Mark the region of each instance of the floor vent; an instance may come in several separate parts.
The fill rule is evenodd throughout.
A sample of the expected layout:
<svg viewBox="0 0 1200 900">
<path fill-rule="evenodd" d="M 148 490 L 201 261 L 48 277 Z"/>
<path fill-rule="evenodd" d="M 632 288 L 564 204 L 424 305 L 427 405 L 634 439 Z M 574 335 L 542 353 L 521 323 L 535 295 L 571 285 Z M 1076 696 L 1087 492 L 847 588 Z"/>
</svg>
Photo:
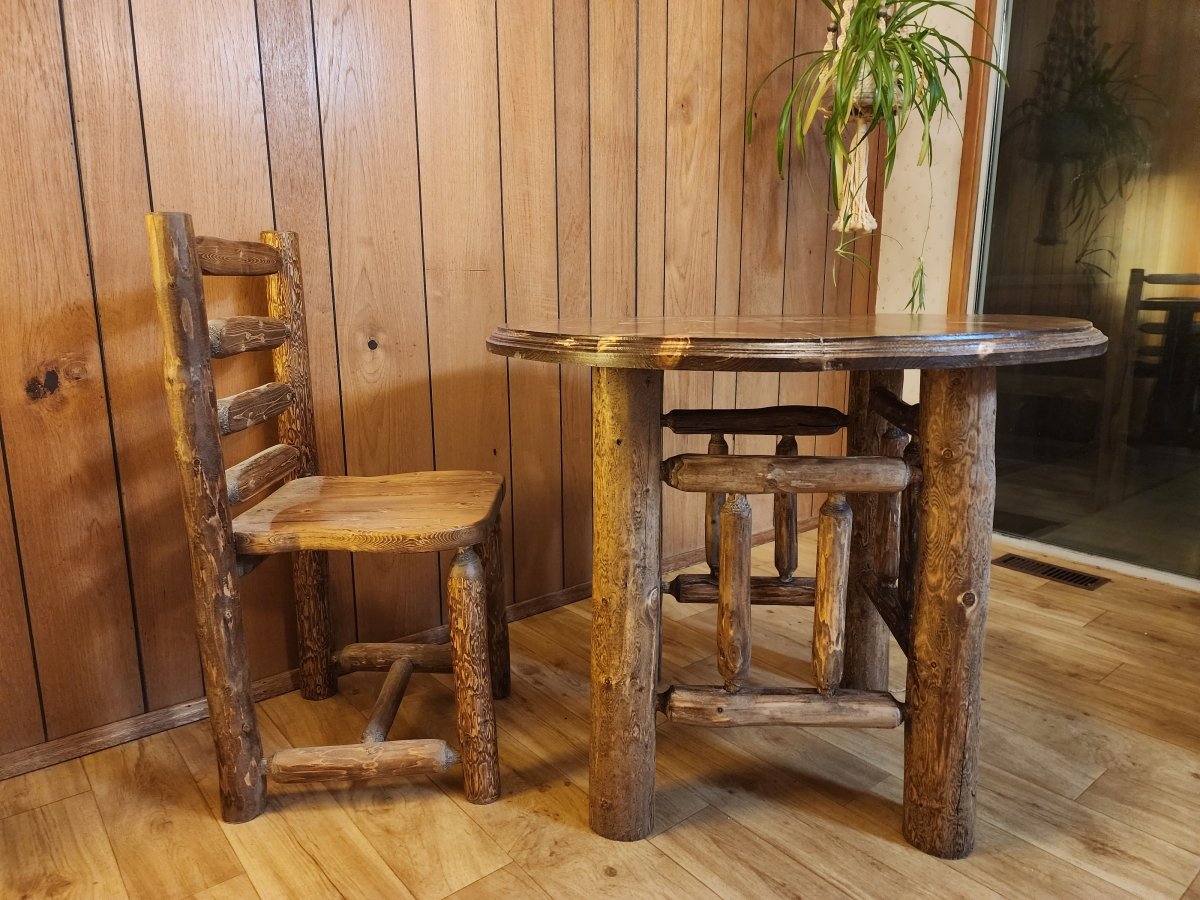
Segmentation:
<svg viewBox="0 0 1200 900">
<path fill-rule="evenodd" d="M 993 565 L 999 566 L 1052 581 L 1092 591 L 1110 582 L 1110 579 L 1097 576 L 1015 554 L 1009 553 L 993 560 Z"/>
</svg>

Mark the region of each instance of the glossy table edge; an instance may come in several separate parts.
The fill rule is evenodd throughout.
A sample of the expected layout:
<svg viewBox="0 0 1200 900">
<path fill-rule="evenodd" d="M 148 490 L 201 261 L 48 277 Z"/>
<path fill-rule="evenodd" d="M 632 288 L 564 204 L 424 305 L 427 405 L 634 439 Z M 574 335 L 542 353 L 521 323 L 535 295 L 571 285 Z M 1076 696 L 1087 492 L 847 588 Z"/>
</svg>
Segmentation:
<svg viewBox="0 0 1200 900">
<path fill-rule="evenodd" d="M 713 371 L 808 371 L 965 368 L 1040 363 L 1087 358 L 1104 354 L 1108 339 L 1087 320 L 1046 317 L 1014 317 L 1013 323 L 1045 322 L 1044 327 L 1003 326 L 1004 317 L 965 317 L 945 320 L 948 324 L 968 322 L 990 323 L 995 327 L 979 332 L 820 335 L 814 331 L 800 331 L 776 337 L 762 334 L 732 335 L 702 333 L 706 319 L 681 320 L 649 319 L 548 321 L 498 327 L 486 342 L 490 352 L 516 359 L 607 368 Z M 659 326 L 674 321 L 697 326 L 695 334 L 604 333 L 604 325 L 629 326 L 639 321 Z M 748 324 L 761 326 L 786 321 L 772 317 L 744 317 Z M 856 320 L 867 325 L 872 316 Z"/>
</svg>

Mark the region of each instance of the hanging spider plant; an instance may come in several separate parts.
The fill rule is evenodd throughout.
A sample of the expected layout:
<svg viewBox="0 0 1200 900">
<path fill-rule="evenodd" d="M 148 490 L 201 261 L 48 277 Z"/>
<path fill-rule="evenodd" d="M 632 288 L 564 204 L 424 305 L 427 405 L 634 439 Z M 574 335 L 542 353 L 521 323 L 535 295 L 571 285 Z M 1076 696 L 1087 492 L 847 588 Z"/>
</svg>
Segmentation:
<svg viewBox="0 0 1200 900">
<path fill-rule="evenodd" d="M 781 177 L 785 171 L 787 143 L 790 135 L 803 158 L 806 152 L 805 137 L 819 120 L 829 158 L 833 194 L 838 210 L 833 227 L 843 234 L 836 253 L 866 264 L 852 249 L 854 232 L 869 233 L 877 226 L 866 204 L 867 171 L 866 154 L 872 132 L 881 131 L 885 186 L 892 177 L 900 136 L 916 117 L 920 130 L 919 165 L 931 165 L 933 128 L 940 114 L 950 114 L 951 89 L 961 98 L 962 84 L 953 64 L 960 60 L 976 60 L 1004 76 L 996 65 L 971 55 L 961 43 L 925 22 L 929 12 L 942 9 L 979 24 L 971 8 L 954 0 L 820 0 L 832 16 L 829 41 L 823 50 L 798 54 L 783 61 L 770 72 L 752 95 L 746 122 L 747 141 L 752 140 L 754 108 L 767 79 L 795 60 L 811 57 L 796 78 L 780 112 L 776 137 L 776 161 Z M 923 309 L 925 280 L 922 259 L 915 274 L 909 308 Z"/>
<path fill-rule="evenodd" d="M 1148 140 L 1149 122 L 1141 112 L 1161 100 L 1142 84 L 1130 56 L 1131 45 L 1117 51 L 1109 43 L 1098 49 L 1086 46 L 1084 52 L 1069 54 L 1070 67 L 1057 78 L 1039 70 L 1037 92 L 1017 106 L 1008 131 L 1015 136 L 1028 128 L 1031 138 L 1029 156 L 1050 172 L 1040 231 L 1034 240 L 1041 245 L 1067 244 L 1066 231 L 1075 230 L 1082 246 L 1076 262 L 1089 274 L 1110 274 L 1093 260 L 1096 256 L 1113 253 L 1098 244 L 1104 210 L 1117 199 L 1125 197 L 1133 180 L 1146 174 L 1152 156 Z"/>
</svg>

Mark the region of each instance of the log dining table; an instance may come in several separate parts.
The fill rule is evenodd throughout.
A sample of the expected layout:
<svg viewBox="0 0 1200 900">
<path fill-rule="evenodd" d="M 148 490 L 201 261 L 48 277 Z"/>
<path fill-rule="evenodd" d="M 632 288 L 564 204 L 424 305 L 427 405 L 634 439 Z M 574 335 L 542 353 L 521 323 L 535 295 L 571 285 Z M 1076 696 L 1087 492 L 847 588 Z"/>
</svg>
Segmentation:
<svg viewBox="0 0 1200 900">
<path fill-rule="evenodd" d="M 979 736 L 980 673 L 988 596 L 995 476 L 996 367 L 1082 358 L 1103 354 L 1108 340 L 1089 321 L 1023 316 L 898 315 L 842 317 L 580 318 L 504 324 L 490 335 L 488 349 L 511 358 L 592 367 L 593 533 L 589 795 L 591 828 L 611 840 L 638 840 L 652 833 L 658 657 L 661 634 L 660 510 L 663 377 L 664 370 L 775 372 L 849 371 L 848 454 L 877 455 L 887 424 L 870 404 L 873 391 L 900 393 L 903 369 L 921 369 L 920 402 L 916 410 L 922 480 L 913 603 L 904 713 L 904 833 L 911 845 L 948 859 L 966 856 L 973 848 Z M 869 594 L 874 542 L 883 522 L 861 501 L 855 508 L 846 614 L 844 689 L 888 691 L 888 632 Z"/>
</svg>

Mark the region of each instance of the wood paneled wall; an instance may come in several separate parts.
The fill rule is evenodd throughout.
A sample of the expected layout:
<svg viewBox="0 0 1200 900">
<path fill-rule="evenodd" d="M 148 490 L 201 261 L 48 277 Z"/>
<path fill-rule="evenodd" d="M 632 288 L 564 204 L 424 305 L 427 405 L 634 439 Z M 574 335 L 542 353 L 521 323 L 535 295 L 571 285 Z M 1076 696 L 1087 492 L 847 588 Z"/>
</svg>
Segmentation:
<svg viewBox="0 0 1200 900">
<path fill-rule="evenodd" d="M 0 187 L 0 424 L 3 454 L 0 507 L 0 755 L 197 698 L 201 689 L 193 642 L 188 561 L 160 381 L 161 351 L 150 292 L 142 217 L 150 209 L 191 211 L 198 232 L 253 239 L 263 227 L 299 231 L 304 260 L 322 467 L 329 473 L 367 474 L 439 467 L 495 468 L 509 479 L 505 537 L 512 599 L 527 600 L 587 581 L 590 567 L 590 415 L 587 373 L 487 355 L 483 341 L 495 323 L 537 315 L 816 313 L 867 309 L 872 285 L 863 274 L 831 275 L 825 170 L 818 157 L 781 179 L 774 170 L 771 119 L 786 89 L 784 76 L 763 92 L 761 138 L 747 148 L 742 137 L 747 98 L 769 68 L 795 51 L 820 46 L 827 22 L 821 5 L 801 0 L 408 0 L 0 0 Z M 434 558 L 335 558 L 332 590 L 339 638 L 386 639 L 440 625 L 439 564 Z M 667 378 L 669 406 L 841 401 L 844 377 L 683 374 Z M 246 578 L 244 591 L 255 678 L 286 671 L 293 663 L 288 561 L 279 557 Z M 702 510 L 695 497 L 667 499 L 664 551 L 670 556 L 701 546 Z M 251 286 L 235 282 L 209 299 L 216 314 L 262 307 Z M 243 359 L 217 373 L 223 393 L 264 379 L 259 363 Z M 234 459 L 259 450 L 272 436 L 247 432 L 228 445 Z M 769 528 L 768 505 L 759 504 L 759 529 Z M 704 444 L 672 439 L 667 452 Z"/>
</svg>

